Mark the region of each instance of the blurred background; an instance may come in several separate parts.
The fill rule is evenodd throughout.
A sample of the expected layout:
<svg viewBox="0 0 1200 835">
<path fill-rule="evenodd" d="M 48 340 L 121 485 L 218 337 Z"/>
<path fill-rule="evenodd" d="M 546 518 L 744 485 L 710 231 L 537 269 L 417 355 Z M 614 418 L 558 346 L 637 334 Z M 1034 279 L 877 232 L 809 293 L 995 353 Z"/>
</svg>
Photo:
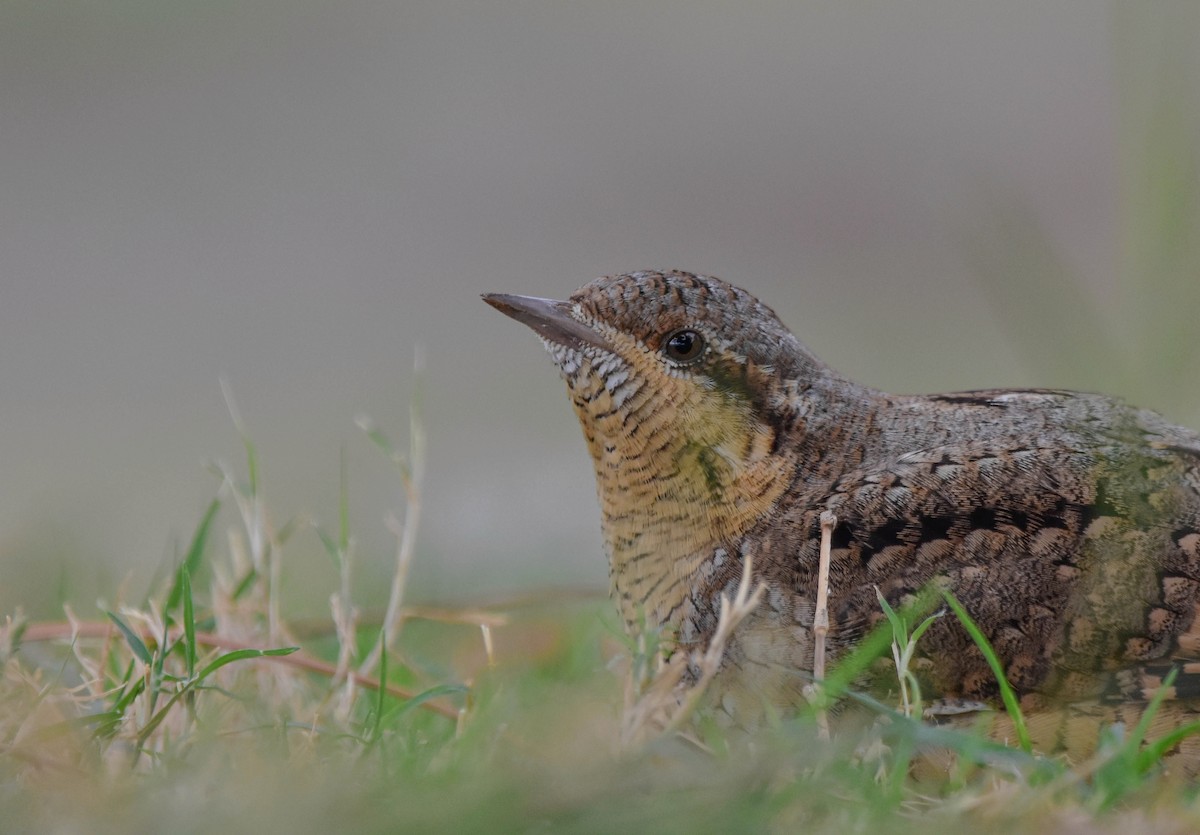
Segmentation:
<svg viewBox="0 0 1200 835">
<path fill-rule="evenodd" d="M 0 7 L 0 606 L 52 617 L 63 599 L 91 618 L 97 596 L 138 598 L 184 546 L 219 484 L 205 462 L 245 466 L 218 380 L 227 379 L 260 455 L 262 491 L 278 522 L 300 513 L 336 528 L 343 448 L 362 602 L 381 602 L 394 544 L 381 519 L 404 495 L 394 471 L 353 422 L 367 413 L 402 447 L 415 385 L 428 434 L 426 486 L 413 592 L 419 600 L 452 600 L 558 587 L 606 588 L 590 465 L 558 376 L 533 335 L 478 301 L 485 290 L 563 297 L 594 276 L 643 268 L 680 268 L 722 276 L 759 294 L 823 359 L 871 385 L 903 393 L 1003 385 L 1109 390 L 1200 428 L 1200 185 L 1200 6 L 1069 2 L 850 4 L 656 0 L 648 3 L 466 0 L 238 0 L 6 0 Z M 338 576 L 315 534 L 299 531 L 286 549 L 289 605 L 319 615 Z"/>
</svg>

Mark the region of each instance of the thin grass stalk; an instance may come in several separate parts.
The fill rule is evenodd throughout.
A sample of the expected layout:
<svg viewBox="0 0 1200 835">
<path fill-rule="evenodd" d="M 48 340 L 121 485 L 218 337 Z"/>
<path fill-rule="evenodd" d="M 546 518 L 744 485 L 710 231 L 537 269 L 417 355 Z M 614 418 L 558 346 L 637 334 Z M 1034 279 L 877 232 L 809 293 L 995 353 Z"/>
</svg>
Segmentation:
<svg viewBox="0 0 1200 835">
<path fill-rule="evenodd" d="M 720 598 L 720 609 L 717 627 L 704 652 L 690 655 L 679 652 L 660 666 L 647 685 L 639 682 L 638 664 L 631 665 L 627 687 L 627 707 L 621 734 L 622 746 L 628 747 L 644 740 L 652 734 L 652 725 L 659 724 L 663 735 L 679 732 L 691 717 L 721 666 L 727 645 L 737 627 L 760 603 L 766 591 L 766 585 L 760 581 L 751 591 L 753 558 L 748 554 L 744 556 L 741 580 L 732 600 L 723 593 Z M 689 662 L 699 669 L 696 679 L 680 693 Z"/>
<path fill-rule="evenodd" d="M 827 712 L 824 705 L 823 686 L 826 670 L 826 642 L 829 629 L 828 600 L 828 592 L 831 556 L 832 533 L 837 524 L 837 516 L 828 510 L 822 512 L 820 518 L 821 536 L 816 608 L 814 616 L 814 636 L 813 689 L 818 699 L 819 707 L 816 717 L 819 739 L 828 740 L 830 736 Z"/>
<path fill-rule="evenodd" d="M 403 622 L 403 606 L 409 574 L 414 555 L 422 505 L 421 496 L 425 466 L 426 439 L 417 398 L 413 396 L 410 407 L 410 436 L 407 466 L 400 467 L 405 494 L 404 514 L 402 523 L 391 513 L 384 522 L 397 539 L 395 568 L 380 640 L 374 645 L 359 669 L 359 675 L 370 676 L 377 666 L 385 646 L 396 647 Z M 423 369 L 423 354 L 418 350 L 414 362 L 414 374 L 418 380 Z"/>
</svg>

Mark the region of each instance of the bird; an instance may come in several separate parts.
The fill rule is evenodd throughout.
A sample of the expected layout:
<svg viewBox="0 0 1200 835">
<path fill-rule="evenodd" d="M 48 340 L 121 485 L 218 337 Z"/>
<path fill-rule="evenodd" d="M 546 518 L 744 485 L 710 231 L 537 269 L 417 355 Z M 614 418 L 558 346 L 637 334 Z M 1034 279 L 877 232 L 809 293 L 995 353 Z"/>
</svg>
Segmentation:
<svg viewBox="0 0 1200 835">
<path fill-rule="evenodd" d="M 1179 669 L 1170 696 L 1185 701 L 1200 691 L 1200 434 L 1112 397 L 1057 389 L 996 389 L 898 396 L 855 382 L 820 360 L 757 297 L 720 279 L 682 271 L 640 271 L 595 279 L 563 301 L 491 292 L 484 301 L 535 331 L 563 376 L 594 467 L 612 594 L 628 631 L 654 629 L 683 651 L 705 646 L 717 628 L 721 598 L 736 592 L 746 560 L 766 589 L 762 601 L 732 636 L 718 675 L 717 709 L 733 714 L 800 705 L 813 668 L 815 614 L 822 513 L 835 514 L 829 564 L 828 648 L 834 660 L 856 646 L 884 618 L 880 596 L 893 607 L 911 603 L 930 583 L 955 595 L 987 638 L 1024 710 L 1054 716 L 1044 727 L 1045 748 L 1061 744 L 1065 726 L 1098 712 L 1120 722 L 1130 704 L 1145 704 L 1173 666 Z M 942 704 L 997 704 L 1000 686 L 983 653 L 955 617 L 940 617 L 917 646 L 921 679 Z"/>
</svg>

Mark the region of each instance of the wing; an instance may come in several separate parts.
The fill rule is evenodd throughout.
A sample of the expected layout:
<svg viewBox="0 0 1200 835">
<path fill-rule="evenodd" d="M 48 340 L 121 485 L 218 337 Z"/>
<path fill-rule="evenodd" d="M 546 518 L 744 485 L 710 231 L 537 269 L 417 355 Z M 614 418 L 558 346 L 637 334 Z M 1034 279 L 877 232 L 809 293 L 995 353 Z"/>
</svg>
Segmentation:
<svg viewBox="0 0 1200 835">
<path fill-rule="evenodd" d="M 1200 661 L 1200 531 L 1199 452 L 1178 444 L 1113 443 L 1079 450 L 1060 446 L 1014 448 L 947 446 L 905 455 L 882 467 L 851 472 L 831 486 L 821 505 L 794 509 L 790 527 L 796 536 L 792 559 L 793 586 L 802 596 L 814 593 L 819 537 L 817 517 L 823 508 L 837 513 L 830 594 L 834 644 L 851 645 L 881 617 L 876 588 L 895 606 L 933 581 L 955 593 L 978 622 L 1003 661 L 1009 682 L 1033 703 L 1140 694 L 1170 660 Z M 965 632 L 947 615 L 922 638 L 920 647 L 934 691 L 949 697 L 989 700 L 998 694 L 994 676 Z"/>
</svg>

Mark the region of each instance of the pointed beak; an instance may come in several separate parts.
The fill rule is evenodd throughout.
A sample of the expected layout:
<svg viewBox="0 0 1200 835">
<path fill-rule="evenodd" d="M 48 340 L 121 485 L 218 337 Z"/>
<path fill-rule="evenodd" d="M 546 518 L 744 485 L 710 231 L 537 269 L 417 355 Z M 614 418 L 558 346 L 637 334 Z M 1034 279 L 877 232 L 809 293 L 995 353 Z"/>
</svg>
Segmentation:
<svg viewBox="0 0 1200 835">
<path fill-rule="evenodd" d="M 574 319 L 570 314 L 570 302 L 516 295 L 489 293 L 482 296 L 483 300 L 501 312 L 530 327 L 541 337 L 575 350 L 588 346 L 593 346 L 610 353 L 615 353 L 614 348 L 597 332 Z"/>
</svg>

